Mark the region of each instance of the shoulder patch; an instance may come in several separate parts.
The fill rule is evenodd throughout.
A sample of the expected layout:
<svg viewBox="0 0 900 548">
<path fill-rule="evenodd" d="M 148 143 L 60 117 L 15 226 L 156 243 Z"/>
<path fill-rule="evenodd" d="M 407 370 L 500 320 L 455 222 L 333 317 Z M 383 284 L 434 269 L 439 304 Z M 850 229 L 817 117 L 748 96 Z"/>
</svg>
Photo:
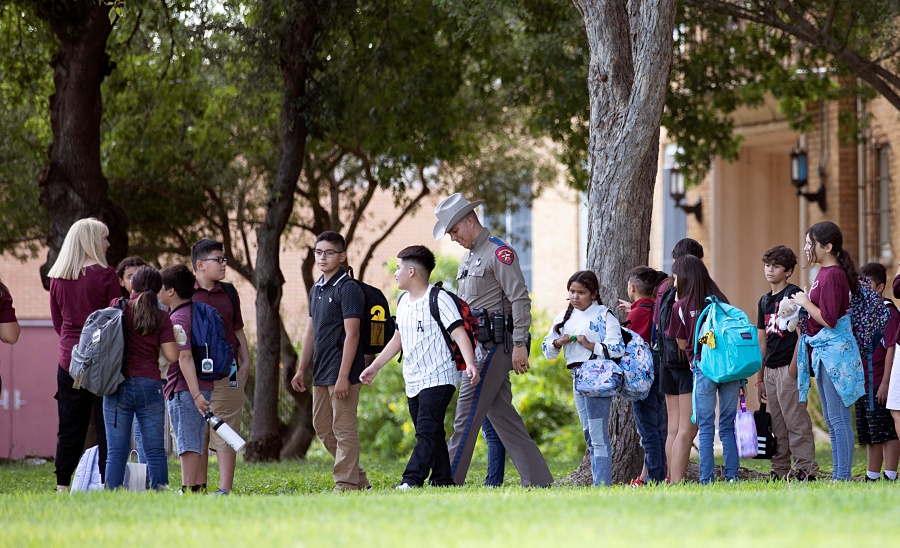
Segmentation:
<svg viewBox="0 0 900 548">
<path fill-rule="evenodd" d="M 507 246 L 503 245 L 496 249 L 495 254 L 498 260 L 504 264 L 509 265 L 514 261 L 515 257 L 514 251 Z"/>
</svg>

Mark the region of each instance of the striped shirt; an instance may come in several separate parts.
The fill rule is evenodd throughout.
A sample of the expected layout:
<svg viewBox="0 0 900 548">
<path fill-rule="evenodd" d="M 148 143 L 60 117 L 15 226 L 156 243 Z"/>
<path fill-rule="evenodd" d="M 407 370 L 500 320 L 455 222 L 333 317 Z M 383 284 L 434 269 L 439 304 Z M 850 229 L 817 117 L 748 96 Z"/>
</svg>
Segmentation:
<svg viewBox="0 0 900 548">
<path fill-rule="evenodd" d="M 411 301 L 408 292 L 401 296 L 397 309 L 397 326 L 400 334 L 404 358 L 402 367 L 407 397 L 415 397 L 422 389 L 445 385 L 457 385 L 458 373 L 451 353 L 437 323 L 430 313 L 430 292 L 437 290 L 430 284 L 427 293 L 417 300 Z M 461 324 L 462 320 L 454 301 L 442 290 L 438 295 L 438 306 L 441 323 L 449 330 Z"/>
</svg>

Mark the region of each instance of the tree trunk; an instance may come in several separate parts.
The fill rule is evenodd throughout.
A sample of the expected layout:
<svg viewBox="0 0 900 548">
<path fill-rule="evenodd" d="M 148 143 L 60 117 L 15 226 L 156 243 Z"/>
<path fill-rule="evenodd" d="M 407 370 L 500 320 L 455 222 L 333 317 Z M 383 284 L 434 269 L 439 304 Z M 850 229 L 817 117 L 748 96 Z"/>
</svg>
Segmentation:
<svg viewBox="0 0 900 548">
<path fill-rule="evenodd" d="M 55 92 L 50 98 L 50 111 L 53 140 L 48 149 L 48 163 L 40 176 L 40 204 L 48 212 L 50 227 L 47 237 L 48 252 L 47 261 L 40 269 L 45 288 L 50 288 L 47 273 L 56 260 L 67 231 L 75 221 L 92 215 L 106 223 L 110 231 L 107 258 L 113 265 L 126 256 L 128 244 L 128 220 L 124 210 L 108 199 L 108 183 L 102 172 L 100 152 L 100 126 L 102 115 L 101 83 L 114 67 L 105 49 L 112 27 L 109 17 L 109 6 L 94 0 L 76 0 L 71 2 L 41 1 L 36 6 L 38 16 L 50 26 L 59 41 L 59 46 L 50 63 L 53 69 Z"/>
<path fill-rule="evenodd" d="M 591 54 L 588 78 L 591 111 L 589 153 L 590 162 L 588 266 L 599 275 L 602 301 L 614 309 L 618 298 L 626 298 L 624 291 L 630 269 L 647 262 L 649 251 L 649 236 L 659 143 L 660 127 L 672 57 L 675 0 L 573 0 L 584 19 Z M 614 482 L 620 483 L 636 476 L 642 468 L 642 452 L 639 446 L 631 404 L 620 397 L 613 402 L 609 424 Z"/>
<path fill-rule="evenodd" d="M 280 159 L 274 183 L 270 186 L 264 221 L 257 231 L 256 285 L 257 335 L 257 367 L 250 441 L 245 451 L 247 460 L 265 461 L 278 459 L 281 452 L 281 424 L 277 414 L 282 333 L 279 314 L 284 280 L 280 266 L 280 239 L 294 207 L 294 197 L 302 167 L 308 130 L 305 111 L 307 100 L 307 83 L 315 56 L 311 51 L 316 37 L 322 29 L 323 12 L 328 9 L 316 0 L 304 0 L 291 3 L 287 8 L 284 20 L 280 25 L 280 63 L 284 86 L 280 120 L 282 132 Z"/>
</svg>

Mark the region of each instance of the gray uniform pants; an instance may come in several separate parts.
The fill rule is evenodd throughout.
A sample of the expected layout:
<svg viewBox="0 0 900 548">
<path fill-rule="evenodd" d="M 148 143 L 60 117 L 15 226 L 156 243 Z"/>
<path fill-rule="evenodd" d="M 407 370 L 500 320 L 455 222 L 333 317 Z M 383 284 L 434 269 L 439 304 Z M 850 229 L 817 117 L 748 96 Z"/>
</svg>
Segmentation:
<svg viewBox="0 0 900 548">
<path fill-rule="evenodd" d="M 475 387 L 464 379 L 461 383 L 454 423 L 454 432 L 448 444 L 451 466 L 454 482 L 458 485 L 464 484 L 480 429 L 485 417 L 489 418 L 520 475 L 522 486 L 547 486 L 554 480 L 539 449 L 528 433 L 521 418 L 512 403 L 511 384 L 508 376 L 512 368 L 512 355 L 504 353 L 503 344 L 495 345 L 488 343 L 485 347 L 486 357 L 480 368 L 481 379 Z"/>
</svg>

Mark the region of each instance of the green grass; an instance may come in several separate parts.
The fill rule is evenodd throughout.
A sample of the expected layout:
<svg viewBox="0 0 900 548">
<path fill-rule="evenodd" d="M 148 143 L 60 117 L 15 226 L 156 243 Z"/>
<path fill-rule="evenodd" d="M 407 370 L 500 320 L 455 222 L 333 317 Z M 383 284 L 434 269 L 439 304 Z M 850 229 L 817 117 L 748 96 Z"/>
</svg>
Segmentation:
<svg viewBox="0 0 900 548">
<path fill-rule="evenodd" d="M 900 487 L 885 482 L 832 484 L 824 481 L 809 484 L 744 481 L 736 484 L 661 486 L 636 489 L 620 486 L 609 489 L 578 488 L 524 489 L 518 486 L 514 468 L 508 467 L 507 485 L 497 490 L 472 485 L 463 488 L 425 489 L 402 493 L 393 490 L 405 463 L 397 461 L 364 463 L 377 489 L 359 493 L 331 493 L 331 461 L 317 449 L 308 460 L 261 465 L 239 463 L 235 497 L 219 498 L 156 493 L 103 492 L 70 496 L 53 493 L 53 463 L 35 465 L 20 463 L 0 464 L 0 546 L 94 545 L 101 543 L 136 546 L 147 545 L 201 544 L 319 546 L 323 545 L 390 546 L 556 546 L 563 543 L 675 545 L 799 546 L 801 542 L 856 545 L 882 543 L 896 535 L 896 505 L 900 500 Z M 555 476 L 561 477 L 577 464 L 577 459 L 550 463 Z M 484 462 L 473 464 L 471 479 L 477 480 L 484 472 Z M 171 483 L 178 484 L 178 464 L 170 462 Z"/>
</svg>

